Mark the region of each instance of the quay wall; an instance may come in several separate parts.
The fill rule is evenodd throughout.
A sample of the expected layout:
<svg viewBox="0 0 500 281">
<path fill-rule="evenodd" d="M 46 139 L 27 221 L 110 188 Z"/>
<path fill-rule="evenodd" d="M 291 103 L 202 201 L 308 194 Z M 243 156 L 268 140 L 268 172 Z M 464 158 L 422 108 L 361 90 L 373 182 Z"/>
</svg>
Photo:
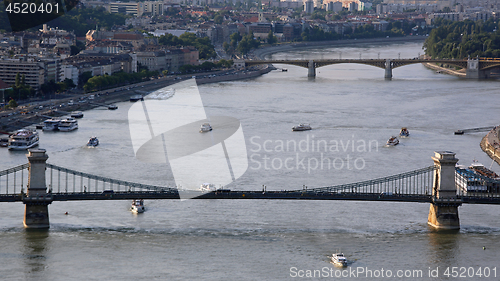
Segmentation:
<svg viewBox="0 0 500 281">
<path fill-rule="evenodd" d="M 481 149 L 490 156 L 493 160 L 499 164 L 500 164 L 500 142 L 499 138 L 500 130 L 500 126 L 497 126 L 489 132 L 488 133 L 482 140 L 480 144 Z"/>
</svg>

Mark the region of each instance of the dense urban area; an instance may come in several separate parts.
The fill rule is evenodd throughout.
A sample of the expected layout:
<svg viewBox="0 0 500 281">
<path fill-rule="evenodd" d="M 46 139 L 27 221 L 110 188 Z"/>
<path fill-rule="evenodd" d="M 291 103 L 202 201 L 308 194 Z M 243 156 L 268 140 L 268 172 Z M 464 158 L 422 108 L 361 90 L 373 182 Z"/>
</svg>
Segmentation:
<svg viewBox="0 0 500 281">
<path fill-rule="evenodd" d="M 13 1 L 3 1 L 4 11 L 0 16 L 0 78 L 1 104 L 5 107 L 16 107 L 18 102 L 29 99 L 48 99 L 62 93 L 85 93 L 125 85 L 166 76 L 228 69 L 243 59 L 253 59 L 252 51 L 257 48 L 293 42 L 396 37 L 421 35 L 428 36 L 424 45 L 426 55 L 436 58 L 498 57 L 500 53 L 500 29 L 497 20 L 500 9 L 500 0 L 374 0 L 368 1 L 354 0 L 312 1 L 250 0 L 246 1 L 190 0 L 175 0 L 131 2 L 84 1 L 75 4 L 45 23 L 35 20 L 27 23 L 9 13 Z"/>
</svg>

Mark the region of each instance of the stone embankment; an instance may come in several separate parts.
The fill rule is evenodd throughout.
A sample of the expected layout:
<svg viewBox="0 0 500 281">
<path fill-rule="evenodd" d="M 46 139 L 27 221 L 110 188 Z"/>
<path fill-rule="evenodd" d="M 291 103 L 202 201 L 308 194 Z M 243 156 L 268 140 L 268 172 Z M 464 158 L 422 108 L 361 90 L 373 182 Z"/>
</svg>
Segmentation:
<svg viewBox="0 0 500 281">
<path fill-rule="evenodd" d="M 458 70 L 454 70 L 449 68 L 439 66 L 433 63 L 421 63 L 426 67 L 435 70 L 438 72 L 453 75 L 464 78 L 466 77 L 465 69 Z"/>
<path fill-rule="evenodd" d="M 500 164 L 500 142 L 499 138 L 500 130 L 500 126 L 497 126 L 488 133 L 482 140 L 480 144 L 482 150 L 486 153 L 495 161 L 499 164 Z"/>
</svg>

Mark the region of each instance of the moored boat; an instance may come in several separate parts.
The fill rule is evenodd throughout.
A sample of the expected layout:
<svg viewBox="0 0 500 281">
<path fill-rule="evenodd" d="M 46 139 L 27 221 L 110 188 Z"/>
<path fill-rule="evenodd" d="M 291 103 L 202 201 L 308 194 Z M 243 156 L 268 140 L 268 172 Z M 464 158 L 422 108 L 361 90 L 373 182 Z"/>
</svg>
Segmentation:
<svg viewBox="0 0 500 281">
<path fill-rule="evenodd" d="M 131 101 L 129 102 L 136 102 L 140 100 L 141 101 L 145 100 L 144 99 L 142 95 L 134 95 L 132 96 L 131 96 L 129 100 Z"/>
<path fill-rule="evenodd" d="M 52 118 L 44 121 L 43 124 L 44 124 L 42 130 L 45 131 L 57 131 L 58 129 L 59 123 L 60 125 L 61 120 L 57 118 Z"/>
<path fill-rule="evenodd" d="M 461 166 L 457 165 L 455 172 L 455 182 L 458 190 L 466 194 L 470 192 L 475 193 L 500 193 L 500 176 L 475 160 L 469 167 Z"/>
<path fill-rule="evenodd" d="M 410 134 L 407 128 L 406 127 L 402 127 L 400 131 L 400 137 L 409 137 Z"/>
<path fill-rule="evenodd" d="M 99 145 L 99 139 L 98 141 L 97 137 L 93 136 L 95 137 L 91 137 L 87 143 L 87 146 L 95 147 Z"/>
<path fill-rule="evenodd" d="M 67 132 L 68 131 L 72 131 L 78 129 L 78 122 L 76 119 L 72 118 L 69 118 L 61 120 L 58 126 L 59 131 Z"/>
<path fill-rule="evenodd" d="M 11 150 L 24 150 L 37 146 L 39 143 L 39 137 L 38 132 L 25 129 L 21 129 L 23 130 L 19 130 L 15 133 L 10 136 L 8 144 L 8 149 Z"/>
<path fill-rule="evenodd" d="M 200 132 L 207 132 L 212 131 L 212 128 L 210 124 L 208 123 L 204 123 L 201 125 Z"/>
<path fill-rule="evenodd" d="M 130 210 L 131 211 L 134 213 L 143 213 L 145 210 L 144 204 L 144 200 L 142 199 L 135 199 L 137 200 L 133 200 L 132 203 Z"/>
<path fill-rule="evenodd" d="M 310 125 L 306 123 L 300 123 L 299 125 L 292 127 L 292 131 L 303 131 L 310 130 L 312 129 Z"/>
<path fill-rule="evenodd" d="M 399 144 L 399 139 L 395 136 L 393 136 L 387 141 L 387 145 L 390 146 L 394 146 L 398 144 Z"/>
<path fill-rule="evenodd" d="M 336 266 L 342 267 L 346 267 L 347 265 L 347 260 L 343 254 L 344 253 L 334 253 L 333 255 L 332 253 L 331 259 L 332 263 Z"/>
<path fill-rule="evenodd" d="M 82 118 L 84 116 L 83 112 L 79 111 L 76 111 L 72 112 L 70 116 L 73 118 Z"/>
</svg>

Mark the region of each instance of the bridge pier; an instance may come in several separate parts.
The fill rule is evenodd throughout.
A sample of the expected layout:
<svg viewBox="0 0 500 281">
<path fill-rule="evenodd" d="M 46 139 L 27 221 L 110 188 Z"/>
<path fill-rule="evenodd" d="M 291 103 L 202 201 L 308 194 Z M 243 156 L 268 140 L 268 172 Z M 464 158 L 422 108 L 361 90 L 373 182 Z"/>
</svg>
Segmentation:
<svg viewBox="0 0 500 281">
<path fill-rule="evenodd" d="M 50 196 L 47 196 L 45 179 L 46 161 L 48 158 L 44 149 L 30 149 L 27 156 L 29 163 L 29 172 L 27 193 L 22 202 L 25 204 L 25 212 L 23 224 L 24 224 L 25 228 L 34 229 L 45 229 L 50 227 L 49 222 L 48 206 L 52 201 Z"/>
<path fill-rule="evenodd" d="M 485 79 L 489 77 L 490 76 L 490 72 L 485 70 L 480 70 L 479 64 L 479 59 L 468 59 L 467 61 L 466 78 L 471 79 Z"/>
<path fill-rule="evenodd" d="M 315 64 L 313 60 L 310 60 L 308 63 L 308 77 L 314 77 L 316 76 L 315 69 Z"/>
<path fill-rule="evenodd" d="M 392 67 L 391 60 L 389 59 L 387 59 L 385 63 L 385 78 L 387 79 L 391 79 L 392 77 Z"/>
<path fill-rule="evenodd" d="M 455 166 L 458 161 L 455 157 L 455 153 L 448 151 L 438 151 L 433 158 L 436 169 L 434 172 L 432 197 L 433 201 L 431 202 L 428 219 L 428 224 L 438 229 L 449 230 L 454 230 L 460 228 L 458 209 L 462 202 L 457 199 L 457 193 L 455 181 Z"/>
</svg>

